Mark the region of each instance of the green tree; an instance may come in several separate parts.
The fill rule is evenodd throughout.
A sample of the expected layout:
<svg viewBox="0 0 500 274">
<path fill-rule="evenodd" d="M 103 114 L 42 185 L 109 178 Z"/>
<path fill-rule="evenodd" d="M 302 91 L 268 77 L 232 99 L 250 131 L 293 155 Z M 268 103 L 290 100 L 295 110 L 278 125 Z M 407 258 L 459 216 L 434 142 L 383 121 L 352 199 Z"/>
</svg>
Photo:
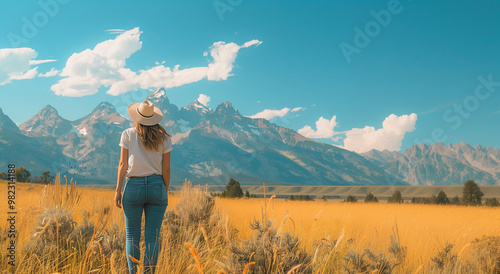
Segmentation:
<svg viewBox="0 0 500 274">
<path fill-rule="evenodd" d="M 489 198 L 485 200 L 485 206 L 495 207 L 500 206 L 500 205 L 499 201 L 495 198 Z"/>
<path fill-rule="evenodd" d="M 462 197 L 462 204 L 466 205 L 470 205 L 474 206 L 482 204 L 481 199 L 484 195 L 479 186 L 472 180 L 468 180 L 464 185 Z"/>
<path fill-rule="evenodd" d="M 8 175 L 4 172 L 0 172 L 0 180 L 8 180 Z"/>
<path fill-rule="evenodd" d="M 239 182 L 232 178 L 231 177 L 227 185 L 226 186 L 226 190 L 224 191 L 222 196 L 225 197 L 243 197 L 243 191 L 239 183 Z"/>
<path fill-rule="evenodd" d="M 460 204 L 460 200 L 458 196 L 456 196 L 450 199 L 450 204 L 454 205 L 458 205 Z"/>
<path fill-rule="evenodd" d="M 16 181 L 19 182 L 29 182 L 30 180 L 31 173 L 25 168 L 22 166 L 18 167 L 20 168 L 15 169 L 15 173 Z"/>
<path fill-rule="evenodd" d="M 447 196 L 444 191 L 441 190 L 438 194 L 434 202 L 436 204 L 444 205 L 445 204 L 450 204 L 450 200 L 447 197 Z"/>
<path fill-rule="evenodd" d="M 402 195 L 400 191 L 398 190 L 394 192 L 392 196 L 388 199 L 388 203 L 403 203 L 404 201 L 402 197 Z"/>
<path fill-rule="evenodd" d="M 356 202 L 358 201 L 356 197 L 351 195 L 350 195 L 346 198 L 345 202 Z"/>
<path fill-rule="evenodd" d="M 43 172 L 41 177 L 40 179 L 40 183 L 45 184 L 49 184 L 54 178 L 55 177 L 50 175 L 50 171 L 46 171 L 44 172 Z"/>
<path fill-rule="evenodd" d="M 377 203 L 378 201 L 378 200 L 371 192 L 367 194 L 365 198 L 365 203 L 372 203 L 370 202 Z"/>
</svg>

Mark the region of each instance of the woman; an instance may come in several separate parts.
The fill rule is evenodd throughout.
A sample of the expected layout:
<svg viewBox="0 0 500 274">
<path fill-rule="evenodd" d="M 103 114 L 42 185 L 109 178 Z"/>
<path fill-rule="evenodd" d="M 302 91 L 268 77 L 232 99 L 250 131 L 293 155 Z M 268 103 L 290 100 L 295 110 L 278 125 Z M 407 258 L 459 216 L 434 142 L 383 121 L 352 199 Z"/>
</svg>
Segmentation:
<svg viewBox="0 0 500 274">
<path fill-rule="evenodd" d="M 170 180 L 170 151 L 172 151 L 172 144 L 170 136 L 163 127 L 159 124 L 163 117 L 162 112 L 152 104 L 148 99 L 141 103 L 133 103 L 128 108 L 128 113 L 134 122 L 134 126 L 123 131 L 120 142 L 121 150 L 120 162 L 118 168 L 118 174 L 115 198 L 115 203 L 118 208 L 123 207 L 126 230 L 126 251 L 129 269 L 130 273 L 137 273 L 137 264 L 132 258 L 139 260 L 140 256 L 139 244 L 141 235 L 141 222 L 143 209 L 145 217 L 145 233 L 144 238 L 145 242 L 144 273 L 154 273 L 157 261 L 159 249 L 159 236 L 163 218 L 168 202 L 168 191 Z M 123 199 L 121 191 L 123 180 L 126 175 L 126 180 L 123 192 Z"/>
</svg>

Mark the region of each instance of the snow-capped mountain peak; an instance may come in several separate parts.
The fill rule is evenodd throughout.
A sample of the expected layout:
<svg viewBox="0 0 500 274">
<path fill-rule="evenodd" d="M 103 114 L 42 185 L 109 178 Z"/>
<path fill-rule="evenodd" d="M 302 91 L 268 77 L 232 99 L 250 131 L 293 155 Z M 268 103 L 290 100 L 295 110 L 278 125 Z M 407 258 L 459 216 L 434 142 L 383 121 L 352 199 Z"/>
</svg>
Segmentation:
<svg viewBox="0 0 500 274">
<path fill-rule="evenodd" d="M 148 97 L 148 99 L 157 98 L 161 98 L 166 97 L 166 93 L 164 88 L 158 88 L 154 90 L 153 90 Z"/>
<path fill-rule="evenodd" d="M 202 114 L 210 112 L 211 110 L 210 108 L 204 105 L 197 100 L 195 100 L 186 107 L 187 110 L 194 110 L 199 113 Z"/>
</svg>

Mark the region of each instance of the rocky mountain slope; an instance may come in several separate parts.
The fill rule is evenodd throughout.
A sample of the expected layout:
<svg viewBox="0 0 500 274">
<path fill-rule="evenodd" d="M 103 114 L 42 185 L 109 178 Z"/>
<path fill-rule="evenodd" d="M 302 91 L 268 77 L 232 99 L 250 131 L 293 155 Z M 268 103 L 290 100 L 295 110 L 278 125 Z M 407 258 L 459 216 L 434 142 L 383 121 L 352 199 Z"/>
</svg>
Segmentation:
<svg viewBox="0 0 500 274">
<path fill-rule="evenodd" d="M 260 184 L 264 182 L 275 184 L 339 185 L 369 185 L 406 184 L 358 154 L 307 138 L 290 129 L 278 126 L 264 119 L 254 119 L 243 116 L 228 102 L 221 103 L 213 110 L 196 101 L 181 109 L 170 103 L 163 90 L 159 89 L 151 92 L 148 98 L 163 111 L 164 117 L 161 123 L 172 136 L 174 149 L 172 153 L 172 184 L 180 183 L 186 178 L 199 182 L 225 185 L 231 176 L 247 184 Z M 10 144 L 11 149 L 22 155 L 30 152 L 26 150 L 40 151 L 41 155 L 30 160 L 22 158 L 16 159 L 17 164 L 40 173 L 46 169 L 78 178 L 80 182 L 101 180 L 113 183 L 116 179 L 116 169 L 119 159 L 119 139 L 122 131 L 131 126 L 131 121 L 117 113 L 115 107 L 103 101 L 90 114 L 75 121 L 70 121 L 60 117 L 53 107 L 47 106 L 18 128 L 4 114 L 0 124 L 0 128 L 6 128 L 10 135 L 0 136 L 1 142 Z M 22 140 L 30 145 L 13 143 L 12 138 Z M 0 152 L 2 160 L 6 152 L 5 148 Z"/>
<path fill-rule="evenodd" d="M 473 179 L 478 183 L 484 185 L 500 185 L 500 151 L 498 148 L 486 147 L 479 145 L 474 147 L 464 142 L 457 144 L 444 145 L 443 143 L 437 143 L 429 145 L 423 143 L 414 145 L 403 152 L 403 153 L 373 150 L 362 155 L 387 172 L 412 185 L 461 185 L 469 179 Z"/>
</svg>

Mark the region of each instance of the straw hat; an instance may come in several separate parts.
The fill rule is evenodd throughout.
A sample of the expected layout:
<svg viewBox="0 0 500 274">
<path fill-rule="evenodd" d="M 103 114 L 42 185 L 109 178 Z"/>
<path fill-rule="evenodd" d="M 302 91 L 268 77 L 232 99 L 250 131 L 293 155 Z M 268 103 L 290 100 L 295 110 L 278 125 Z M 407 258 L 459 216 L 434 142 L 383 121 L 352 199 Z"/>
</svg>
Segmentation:
<svg viewBox="0 0 500 274">
<path fill-rule="evenodd" d="M 143 125 L 154 125 L 159 124 L 163 117 L 161 110 L 156 107 L 154 107 L 153 103 L 148 100 L 144 100 L 146 101 L 142 102 L 133 103 L 129 106 L 127 110 L 131 118 L 136 122 Z"/>
</svg>

